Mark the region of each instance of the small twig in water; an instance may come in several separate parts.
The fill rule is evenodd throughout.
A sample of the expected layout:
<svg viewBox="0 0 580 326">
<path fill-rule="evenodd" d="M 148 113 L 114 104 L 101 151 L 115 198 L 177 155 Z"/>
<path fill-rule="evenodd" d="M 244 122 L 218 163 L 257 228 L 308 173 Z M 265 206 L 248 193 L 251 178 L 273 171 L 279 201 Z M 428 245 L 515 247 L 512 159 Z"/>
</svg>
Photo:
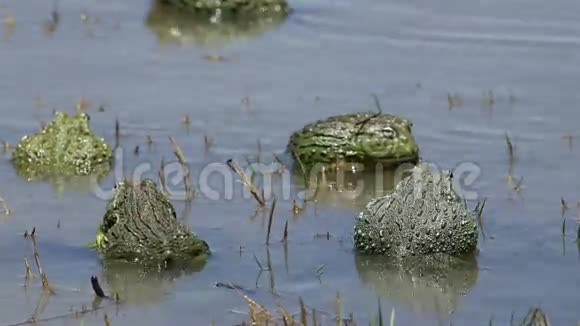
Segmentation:
<svg viewBox="0 0 580 326">
<path fill-rule="evenodd" d="M 293 155 L 299 164 L 303 178 L 304 185 L 308 190 L 309 186 L 309 179 L 307 173 L 306 168 L 296 151 L 293 151 Z"/>
<path fill-rule="evenodd" d="M 482 220 L 482 216 L 483 212 L 486 202 L 487 198 L 484 198 L 483 203 L 482 201 L 481 207 L 479 201 L 475 209 L 476 214 L 476 220 L 479 225 L 483 238 L 485 239 L 486 237 L 483 226 Z"/>
<path fill-rule="evenodd" d="M 120 124 L 118 118 L 116 118 L 115 123 L 115 147 L 116 149 L 119 145 L 120 139 Z"/>
<path fill-rule="evenodd" d="M 292 211 L 294 216 L 299 215 L 302 211 L 304 208 L 299 207 L 297 204 L 295 198 L 292 203 Z"/>
<path fill-rule="evenodd" d="M 282 242 L 287 242 L 288 236 L 288 219 L 285 224 L 284 231 L 283 235 Z"/>
<path fill-rule="evenodd" d="M 326 264 L 323 264 L 319 265 L 319 266 L 315 268 L 315 273 L 317 278 L 319 278 L 324 274 L 324 270 L 323 269 L 325 268 Z"/>
<path fill-rule="evenodd" d="M 274 154 L 272 154 L 275 159 L 279 165 L 280 166 L 278 170 L 280 173 L 286 169 L 286 166 L 278 155 Z"/>
<path fill-rule="evenodd" d="M 544 312 L 539 308 L 531 308 L 528 313 L 525 317 L 521 324 L 521 325 L 526 326 L 534 326 L 536 325 L 549 326 L 550 324 Z"/>
<path fill-rule="evenodd" d="M 42 284 L 43 290 L 47 291 L 49 294 L 53 294 L 56 292 L 50 287 L 48 279 L 42 268 L 39 255 L 38 250 L 35 234 L 36 228 L 35 230 L 35 226 L 32 231 L 29 235 L 33 245 L 34 258 L 35 258 L 36 265 L 40 275 Z"/>
<path fill-rule="evenodd" d="M 506 131 L 505 136 L 508 154 L 508 158 L 510 162 L 514 162 L 515 160 L 515 146 L 512 142 L 510 138 L 508 133 Z"/>
<path fill-rule="evenodd" d="M 149 150 L 150 150 L 153 144 L 153 140 L 151 136 L 149 135 L 147 135 L 146 138 L 146 144 Z"/>
<path fill-rule="evenodd" d="M 573 141 L 575 137 L 576 136 L 570 133 L 569 133 L 564 135 L 563 134 L 562 139 L 563 139 L 567 140 L 568 144 L 568 147 L 571 152 L 573 148 Z"/>
<path fill-rule="evenodd" d="M 253 255 L 256 262 L 260 270 L 263 271 L 265 270 L 255 254 Z"/>
<path fill-rule="evenodd" d="M 189 127 L 191 124 L 191 119 L 189 115 L 190 114 L 184 114 L 183 119 L 182 117 L 182 122 L 186 128 L 190 128 Z"/>
<path fill-rule="evenodd" d="M 257 143 L 257 163 L 260 163 L 261 162 L 262 148 L 261 142 L 258 138 Z"/>
<path fill-rule="evenodd" d="M 92 277 L 91 275 L 91 285 L 94 292 L 99 298 L 108 298 L 107 294 L 106 296 L 100 285 L 98 280 L 97 276 L 93 275 Z"/>
<path fill-rule="evenodd" d="M 300 313 L 300 321 L 302 325 L 306 326 L 307 324 L 307 314 L 304 302 L 303 301 L 302 297 L 299 297 Z"/>
<path fill-rule="evenodd" d="M 30 264 L 27 257 L 24 258 L 25 270 L 26 274 L 25 275 L 25 286 L 26 286 L 33 280 L 34 276 L 34 275 L 31 269 Z"/>
<path fill-rule="evenodd" d="M 523 180 L 524 180 L 524 179 L 523 175 L 516 184 L 513 189 L 514 189 L 515 192 L 519 194 L 521 192 Z"/>
<path fill-rule="evenodd" d="M 566 201 L 562 196 L 561 198 L 561 214 L 562 218 L 563 218 L 568 209 L 568 205 Z"/>
<path fill-rule="evenodd" d="M 495 102 L 494 95 L 492 90 L 487 90 L 489 91 L 485 94 L 484 95 L 484 103 L 487 107 L 491 109 L 493 106 Z"/>
<path fill-rule="evenodd" d="M 11 148 L 11 143 L 10 145 L 7 141 L 1 140 L 0 139 L 0 143 L 2 146 L 2 151 L 3 153 L 7 153 Z"/>
<path fill-rule="evenodd" d="M 205 152 L 209 152 L 212 145 L 213 145 L 213 141 L 211 140 L 207 134 L 206 132 L 204 135 L 204 146 Z"/>
<path fill-rule="evenodd" d="M 341 308 L 341 304 L 340 293 L 337 292 L 335 300 L 335 309 L 337 326 L 339 326 L 343 325 Z"/>
<path fill-rule="evenodd" d="M 184 175 L 183 179 L 187 198 L 190 200 L 194 197 L 194 193 L 191 178 L 190 172 L 185 159 L 185 156 L 181 148 L 173 136 L 170 136 L 169 138 L 174 150 L 174 153 L 178 160 L 181 166 Z"/>
<path fill-rule="evenodd" d="M 273 218 L 276 202 L 276 198 L 274 198 L 272 204 L 271 210 L 270 210 L 268 226 L 267 233 L 266 244 L 269 244 L 269 241 L 271 232 L 271 228 L 273 220 Z"/>
<path fill-rule="evenodd" d="M 316 309 L 313 309 L 312 312 L 312 321 L 313 325 L 318 325 L 317 320 L 317 318 Z"/>
<path fill-rule="evenodd" d="M 246 175 L 232 159 L 229 159 L 226 163 L 242 180 L 242 181 L 249 190 L 261 207 L 267 206 L 266 205 L 265 201 L 261 195 Z"/>
</svg>

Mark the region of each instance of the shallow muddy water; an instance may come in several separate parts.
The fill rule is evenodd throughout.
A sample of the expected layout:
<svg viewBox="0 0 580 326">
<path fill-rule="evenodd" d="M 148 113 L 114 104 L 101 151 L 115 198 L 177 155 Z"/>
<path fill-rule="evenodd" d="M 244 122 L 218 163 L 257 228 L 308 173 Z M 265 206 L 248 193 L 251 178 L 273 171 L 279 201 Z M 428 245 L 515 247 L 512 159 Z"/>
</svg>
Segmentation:
<svg viewBox="0 0 580 326">
<path fill-rule="evenodd" d="M 17 176 L 6 153 L 0 162 L 0 192 L 13 214 L 0 218 L 0 325 L 24 322 L 38 310 L 37 319 L 66 314 L 94 303 L 89 276 L 97 274 L 107 294 L 117 290 L 124 304 L 117 306 L 102 302 L 103 309 L 76 318 L 57 318 L 43 325 L 102 325 L 105 312 L 113 325 L 205 324 L 232 325 L 246 319 L 247 306 L 240 293 L 214 284 L 229 282 L 243 286 L 247 295 L 270 308 L 281 302 L 292 312 L 299 311 L 298 297 L 319 311 L 321 321 L 332 323 L 336 293 L 340 291 L 343 316 L 353 313 L 358 324 L 366 324 L 376 316 L 378 296 L 385 316 L 394 308 L 396 325 L 431 324 L 507 324 L 512 314 L 520 321 L 531 306 L 542 306 L 553 325 L 571 325 L 580 320 L 580 252 L 575 242 L 580 214 L 580 180 L 576 174 L 580 160 L 580 139 L 566 137 L 579 135 L 580 32 L 579 5 L 568 1 L 438 1 L 291 1 L 294 12 L 284 21 L 241 32 L 224 28 L 224 35 L 179 22 L 177 27 L 149 18 L 152 5 L 147 1 L 58 1 L 59 22 L 54 31 L 46 31 L 53 7 L 52 1 L 0 1 L 0 18 L 14 17 L 14 24 L 0 24 L 0 139 L 13 144 L 51 118 L 52 109 L 72 111 L 80 95 L 90 101 L 91 126 L 111 144 L 115 142 L 115 119 L 119 118 L 121 134 L 117 168 L 129 175 L 152 164 L 145 176 L 156 178 L 162 157 L 170 164 L 174 159 L 168 136 L 175 137 L 185 153 L 199 193 L 188 209 L 180 199 L 173 200 L 179 216 L 210 244 L 214 254 L 198 272 L 142 280 L 132 273 L 105 273 L 94 253 L 87 248 L 105 211 L 106 197 L 119 173 L 113 173 L 97 187 L 30 182 Z M 268 210 L 257 213 L 255 199 L 243 195 L 239 177 L 225 183 L 214 175 L 209 182 L 220 198 L 199 190 L 211 168 L 220 170 L 230 157 L 245 166 L 247 157 L 255 162 L 260 142 L 260 162 L 275 162 L 272 152 L 291 163 L 284 151 L 290 133 L 307 123 L 333 114 L 375 109 L 371 94 L 377 94 L 384 111 L 410 117 L 423 159 L 445 168 L 476 166 L 480 174 L 469 189 L 486 201 L 477 259 L 451 271 L 439 271 L 440 279 L 419 278 L 390 268 L 380 259 L 359 258 L 353 251 L 352 233 L 354 218 L 372 194 L 356 198 L 330 191 L 322 192 L 317 203 L 309 203 L 299 216 L 292 216 L 292 201 L 302 189 L 302 177 L 293 175 L 287 183 L 274 176 L 277 201 L 270 245 L 265 245 Z M 24 256 L 33 261 L 31 245 L 22 235 L 35 226 L 42 266 L 58 292 L 43 303 L 38 277 L 24 290 Z M 523 177 L 519 192 L 504 180 L 508 172 L 505 132 L 515 144 L 517 160 L 512 173 L 516 180 Z M 561 198 L 568 202 L 564 237 L 562 233 Z M 461 96 L 461 105 L 449 107 L 448 94 Z M 288 220 L 288 243 L 280 242 Z M 181 121 L 186 113 L 192 120 L 188 128 Z M 271 271 L 260 271 L 254 256 Z M 206 152 L 204 135 L 211 139 L 212 145 Z M 148 148 L 146 138 L 149 134 L 154 143 Z M 477 199 L 467 202 L 473 208 Z"/>
</svg>

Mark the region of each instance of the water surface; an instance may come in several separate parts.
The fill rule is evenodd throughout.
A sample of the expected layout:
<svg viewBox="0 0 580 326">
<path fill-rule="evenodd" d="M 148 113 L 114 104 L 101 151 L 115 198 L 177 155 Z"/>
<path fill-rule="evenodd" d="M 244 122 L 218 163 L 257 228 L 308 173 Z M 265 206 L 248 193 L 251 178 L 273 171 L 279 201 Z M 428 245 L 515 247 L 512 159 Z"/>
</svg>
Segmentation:
<svg viewBox="0 0 580 326">
<path fill-rule="evenodd" d="M 293 217 L 291 198 L 301 189 L 300 178 L 293 178 L 291 197 L 278 199 L 270 246 L 265 246 L 267 211 L 255 214 L 256 202 L 241 195 L 242 185 L 237 181 L 233 198 L 216 200 L 200 195 L 187 210 L 181 201 L 174 201 L 180 217 L 209 242 L 215 254 L 199 272 L 138 284 L 131 274 L 108 278 L 94 254 L 84 246 L 93 238 L 107 204 L 94 189 L 60 188 L 45 182 L 29 182 L 17 176 L 6 154 L 0 163 L 0 193 L 14 213 L 0 223 L 0 325 L 24 321 L 32 315 L 41 296 L 38 282 L 24 291 L 24 257 L 32 258 L 30 244 L 21 235 L 36 226 L 42 266 L 57 289 L 38 318 L 66 314 L 71 307 L 91 306 L 94 297 L 88 280 L 93 273 L 100 278 L 106 291 L 116 288 L 128 303 L 83 316 L 85 325 L 102 325 L 105 311 L 113 324 L 157 325 L 162 323 L 231 324 L 243 321 L 247 307 L 240 293 L 213 286 L 217 282 L 231 282 L 245 287 L 252 298 L 271 307 L 280 302 L 296 313 L 299 295 L 311 306 L 333 315 L 335 294 L 340 291 L 343 313 L 353 312 L 358 323 L 365 324 L 375 316 L 378 294 L 385 314 L 395 307 L 397 324 L 487 324 L 491 317 L 496 323 L 507 324 L 512 313 L 521 319 L 531 305 L 541 305 L 554 325 L 569 325 L 579 321 L 580 266 L 576 238 L 580 181 L 576 175 L 580 152 L 576 139 L 570 147 L 563 135 L 579 133 L 580 27 L 577 17 L 580 5 L 565 1 L 488 1 L 476 3 L 448 0 L 435 4 L 428 1 L 291 1 L 295 11 L 288 19 L 251 35 L 239 35 L 216 42 L 197 41 L 191 36 L 172 43 L 158 37 L 154 27 L 145 23 L 152 7 L 148 1 L 58 1 L 59 23 L 54 33 L 44 31 L 54 5 L 51 1 L 2 1 L 1 14 L 10 12 L 16 22 L 11 32 L 1 25 L 0 58 L 0 138 L 13 144 L 51 118 L 52 108 L 72 112 L 78 96 L 89 100 L 92 128 L 113 145 L 115 118 L 120 120 L 123 169 L 130 172 L 147 162 L 153 166 L 148 176 L 155 178 L 161 159 L 174 160 L 168 136 L 174 136 L 182 146 L 195 179 L 210 163 L 223 163 L 232 157 L 241 163 L 256 156 L 259 140 L 262 162 L 273 162 L 272 153 L 282 154 L 290 133 L 308 122 L 331 115 L 360 110 L 375 110 L 371 93 L 378 95 L 384 111 L 412 118 L 422 158 L 448 169 L 470 161 L 482 171 L 472 188 L 487 200 L 484 217 L 485 240 L 482 236 L 476 263 L 448 276 L 446 282 L 467 280 L 467 289 L 444 288 L 445 294 L 419 280 L 415 293 L 409 280 L 391 273 L 380 261 L 364 262 L 353 254 L 352 231 L 356 214 L 368 198 L 348 199 L 332 193 Z M 524 180 L 519 195 L 504 179 L 508 172 L 505 136 L 507 131 L 516 145 L 517 160 L 513 175 Z M 560 198 L 568 200 L 567 227 L 563 238 Z M 448 109 L 447 93 L 461 95 L 462 105 Z M 287 219 L 289 233 L 287 246 L 279 242 Z M 80 324 L 77 319 L 58 319 L 45 324 Z M 272 270 L 260 272 L 253 255 L 264 265 L 270 264 Z M 205 152 L 204 134 L 214 141 L 209 151 Z M 180 122 L 186 113 L 192 118 L 188 129 Z M 111 175 L 100 187 L 111 188 L 115 175 Z M 150 150 L 145 143 L 147 134 L 154 140 Z M 206 56 L 222 56 L 225 60 L 208 60 Z M 323 274 L 317 278 L 316 269 L 323 264 Z"/>
</svg>

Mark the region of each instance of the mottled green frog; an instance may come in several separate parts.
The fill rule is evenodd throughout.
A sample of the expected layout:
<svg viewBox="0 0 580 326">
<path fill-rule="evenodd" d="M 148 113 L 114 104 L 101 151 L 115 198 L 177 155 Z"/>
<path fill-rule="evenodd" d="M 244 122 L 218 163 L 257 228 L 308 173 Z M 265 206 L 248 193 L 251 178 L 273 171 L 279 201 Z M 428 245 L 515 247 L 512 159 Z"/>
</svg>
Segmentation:
<svg viewBox="0 0 580 326">
<path fill-rule="evenodd" d="M 113 155 L 112 149 L 102 138 L 97 136 L 92 132 L 89 124 L 90 118 L 88 114 L 82 113 L 70 115 L 65 112 L 55 112 L 53 119 L 37 133 L 23 137 L 16 147 L 12 157 L 13 164 L 19 174 L 31 179 L 54 175 L 63 176 L 80 176 L 91 175 L 95 173 L 105 174 L 109 171 Z"/>
<path fill-rule="evenodd" d="M 204 262 L 210 252 L 208 244 L 191 232 L 187 226 L 180 223 L 176 218 L 175 209 L 165 194 L 158 189 L 156 183 L 149 178 L 139 181 L 126 180 L 116 183 L 113 196 L 109 203 L 101 224 L 98 229 L 95 246 L 103 255 L 106 260 L 112 260 L 125 261 L 164 269 L 175 266 L 187 266 L 195 263 Z"/>
<path fill-rule="evenodd" d="M 394 193 L 371 200 L 358 216 L 354 230 L 354 242 L 358 251 L 367 254 L 376 254 L 398 258 L 444 254 L 452 256 L 460 256 L 474 253 L 477 249 L 478 235 L 478 227 L 474 217 L 453 185 L 453 174 L 449 171 L 435 171 L 430 164 L 421 163 L 412 169 L 410 174 L 396 185 Z"/>
<path fill-rule="evenodd" d="M 344 161 L 350 163 L 381 163 L 386 167 L 396 165 L 407 162 L 416 163 L 419 157 L 419 149 L 412 132 L 412 122 L 406 118 L 384 113 L 361 112 L 334 116 L 308 124 L 292 134 L 287 146 L 288 151 L 305 166 L 309 167 L 317 163 L 334 163 L 338 161 Z"/>
</svg>

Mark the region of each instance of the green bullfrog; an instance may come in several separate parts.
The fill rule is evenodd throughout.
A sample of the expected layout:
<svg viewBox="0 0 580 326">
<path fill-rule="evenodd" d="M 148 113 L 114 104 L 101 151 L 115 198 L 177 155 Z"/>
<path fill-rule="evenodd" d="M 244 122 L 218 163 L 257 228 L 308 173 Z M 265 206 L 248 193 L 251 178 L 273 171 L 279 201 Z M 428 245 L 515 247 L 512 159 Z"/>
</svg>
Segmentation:
<svg viewBox="0 0 580 326">
<path fill-rule="evenodd" d="M 420 163 L 411 170 L 409 175 L 397 184 L 394 190 L 391 194 L 371 200 L 363 210 L 358 215 L 354 229 L 354 238 L 355 246 L 359 252 L 366 254 L 374 254 L 397 258 L 401 258 L 417 256 L 424 257 L 439 254 L 443 254 L 451 256 L 461 256 L 476 253 L 478 238 L 478 227 L 475 219 L 456 190 L 453 186 L 453 174 L 448 171 L 433 171 L 431 165 L 426 163 Z"/>
<path fill-rule="evenodd" d="M 54 175 L 63 176 L 83 176 L 95 174 L 105 175 L 110 169 L 113 156 L 113 150 L 103 139 L 94 134 L 89 126 L 90 116 L 85 113 L 79 113 L 75 115 L 70 115 L 65 112 L 55 112 L 53 119 L 37 133 L 24 136 L 17 145 L 12 157 L 13 164 L 19 175 L 23 175 L 29 179 L 43 178 Z"/>
<path fill-rule="evenodd" d="M 204 263 L 210 252 L 208 244 L 191 232 L 187 226 L 179 223 L 176 217 L 175 209 L 165 194 L 158 189 L 156 183 L 150 179 L 141 180 L 126 180 L 116 183 L 113 196 L 109 202 L 101 224 L 98 228 L 96 241 L 93 245 L 103 256 L 106 261 L 115 262 L 115 261 L 135 263 L 143 266 L 161 269 L 167 269 L 173 267 L 190 267 L 196 264 Z"/>
<path fill-rule="evenodd" d="M 351 163 L 380 163 L 387 167 L 407 162 L 416 163 L 419 158 L 419 149 L 412 133 L 412 122 L 406 118 L 384 113 L 361 112 L 334 116 L 308 124 L 292 134 L 287 146 L 287 151 L 307 168 L 319 163 L 333 163 L 340 161 Z"/>
</svg>

